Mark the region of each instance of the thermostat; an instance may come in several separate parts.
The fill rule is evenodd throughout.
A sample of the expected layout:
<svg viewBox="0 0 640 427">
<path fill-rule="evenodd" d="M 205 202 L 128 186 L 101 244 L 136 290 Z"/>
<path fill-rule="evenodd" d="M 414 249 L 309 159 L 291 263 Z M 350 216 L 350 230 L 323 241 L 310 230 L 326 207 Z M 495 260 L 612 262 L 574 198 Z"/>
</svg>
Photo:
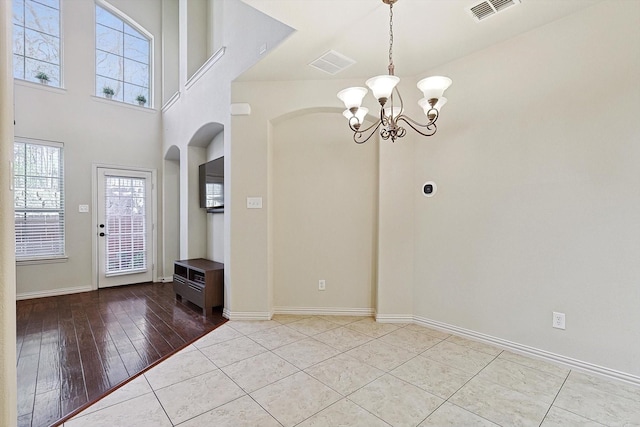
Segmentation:
<svg viewBox="0 0 640 427">
<path fill-rule="evenodd" d="M 433 197 L 437 191 L 437 187 L 436 183 L 432 181 L 427 181 L 429 182 L 424 183 L 422 187 L 422 191 L 424 196 L 427 197 Z"/>
</svg>

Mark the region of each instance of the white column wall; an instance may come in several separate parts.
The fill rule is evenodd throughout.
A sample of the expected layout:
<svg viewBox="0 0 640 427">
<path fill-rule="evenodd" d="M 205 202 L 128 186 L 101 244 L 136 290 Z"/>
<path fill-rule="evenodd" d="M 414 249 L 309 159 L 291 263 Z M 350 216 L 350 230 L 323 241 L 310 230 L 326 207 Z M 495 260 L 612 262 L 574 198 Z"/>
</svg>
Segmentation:
<svg viewBox="0 0 640 427">
<path fill-rule="evenodd" d="M 13 180 L 10 165 L 13 159 L 13 96 L 12 45 L 12 2 L 0 2 L 0 71 L 0 425 L 12 427 L 17 425 L 16 334 L 16 312 L 15 247 L 13 211 L 13 192 L 9 190 Z"/>
</svg>

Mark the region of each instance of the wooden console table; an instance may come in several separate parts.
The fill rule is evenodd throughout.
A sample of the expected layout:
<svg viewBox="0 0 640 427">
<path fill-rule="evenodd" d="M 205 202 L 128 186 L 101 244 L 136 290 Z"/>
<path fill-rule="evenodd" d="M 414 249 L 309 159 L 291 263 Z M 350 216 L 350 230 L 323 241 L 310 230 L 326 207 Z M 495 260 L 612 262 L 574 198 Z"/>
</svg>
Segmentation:
<svg viewBox="0 0 640 427">
<path fill-rule="evenodd" d="M 180 260 L 174 262 L 173 287 L 176 296 L 189 301 L 202 308 L 203 315 L 206 315 L 208 310 L 213 307 L 222 306 L 224 302 L 224 264 L 201 258 L 196 259 Z"/>
</svg>

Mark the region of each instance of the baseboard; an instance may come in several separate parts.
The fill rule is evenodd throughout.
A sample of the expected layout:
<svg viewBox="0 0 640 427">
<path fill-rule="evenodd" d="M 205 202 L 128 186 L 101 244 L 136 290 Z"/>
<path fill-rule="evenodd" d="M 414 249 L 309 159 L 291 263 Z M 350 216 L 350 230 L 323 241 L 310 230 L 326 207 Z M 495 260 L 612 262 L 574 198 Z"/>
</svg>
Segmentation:
<svg viewBox="0 0 640 427">
<path fill-rule="evenodd" d="M 390 315 L 378 314 L 375 316 L 377 322 L 384 323 L 414 323 L 414 317 L 411 315 Z"/>
<path fill-rule="evenodd" d="M 92 289 L 89 285 L 84 287 L 63 288 L 52 290 L 30 292 L 20 293 L 16 295 L 16 300 L 23 300 L 39 298 L 55 296 L 86 292 L 92 291 Z"/>
<path fill-rule="evenodd" d="M 563 365 L 569 368 L 583 372 L 622 381 L 636 385 L 640 385 L 640 377 L 565 356 L 521 344 L 452 325 L 421 317 L 413 316 L 413 323 L 419 324 L 446 332 L 465 337 L 496 346 L 524 355 Z"/>
<path fill-rule="evenodd" d="M 223 310 L 223 316 L 229 320 L 271 320 L 271 312 L 232 312 L 225 308 Z"/>
<path fill-rule="evenodd" d="M 325 307 L 274 307 L 273 314 L 283 314 L 306 315 L 330 315 L 353 316 L 373 316 L 375 311 L 371 308 L 347 308 Z"/>
<path fill-rule="evenodd" d="M 159 277 L 158 280 L 159 282 L 164 283 L 173 282 L 173 276 L 169 276 L 167 277 Z"/>
</svg>

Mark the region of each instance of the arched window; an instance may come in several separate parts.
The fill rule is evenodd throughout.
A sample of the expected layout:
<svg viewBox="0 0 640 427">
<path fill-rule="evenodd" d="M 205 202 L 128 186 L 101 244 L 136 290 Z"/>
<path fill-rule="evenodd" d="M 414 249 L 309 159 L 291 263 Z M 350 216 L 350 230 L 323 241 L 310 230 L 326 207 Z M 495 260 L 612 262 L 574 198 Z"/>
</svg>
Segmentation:
<svg viewBox="0 0 640 427">
<path fill-rule="evenodd" d="M 126 21 L 100 5 L 96 5 L 96 96 L 102 96 L 119 101 L 132 104 L 151 105 L 150 92 L 151 71 L 150 67 L 151 49 L 151 39 L 135 28 L 133 24 Z"/>
</svg>

